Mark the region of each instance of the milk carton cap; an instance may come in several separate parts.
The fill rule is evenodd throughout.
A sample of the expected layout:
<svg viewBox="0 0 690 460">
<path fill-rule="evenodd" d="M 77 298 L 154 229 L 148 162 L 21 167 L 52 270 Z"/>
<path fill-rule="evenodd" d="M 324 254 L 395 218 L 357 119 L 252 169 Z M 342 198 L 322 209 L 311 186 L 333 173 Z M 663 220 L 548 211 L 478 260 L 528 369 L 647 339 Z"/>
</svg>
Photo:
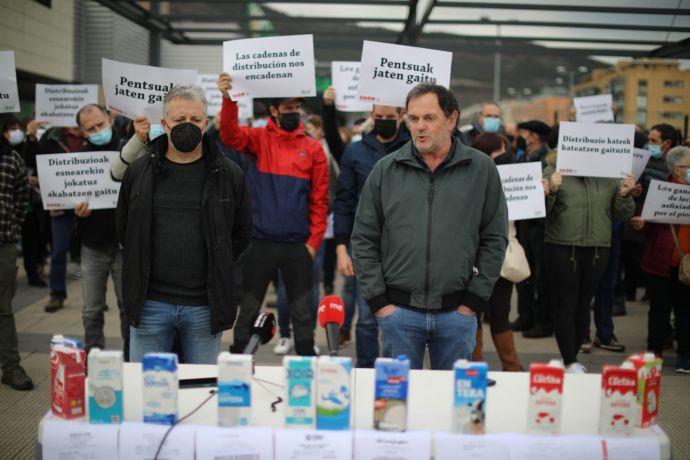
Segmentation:
<svg viewBox="0 0 690 460">
<path fill-rule="evenodd" d="M 635 368 L 633 364 L 629 361 L 625 361 L 621 364 L 620 368 L 623 369 L 633 369 Z"/>
<path fill-rule="evenodd" d="M 408 361 L 408 357 L 404 354 L 400 354 L 396 359 L 399 361 Z"/>
<path fill-rule="evenodd" d="M 561 360 L 557 359 L 552 359 L 548 362 L 548 366 L 555 367 L 564 368 L 563 362 Z"/>
</svg>

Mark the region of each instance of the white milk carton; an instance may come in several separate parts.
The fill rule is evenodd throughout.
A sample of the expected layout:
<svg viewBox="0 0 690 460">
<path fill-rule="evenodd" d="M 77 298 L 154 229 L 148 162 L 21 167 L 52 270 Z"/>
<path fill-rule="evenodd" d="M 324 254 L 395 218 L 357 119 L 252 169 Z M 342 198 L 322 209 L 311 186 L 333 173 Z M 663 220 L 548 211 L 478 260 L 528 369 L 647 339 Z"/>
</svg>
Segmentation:
<svg viewBox="0 0 690 460">
<path fill-rule="evenodd" d="M 177 373 L 178 361 L 177 355 L 173 353 L 147 353 L 142 359 L 143 377 L 144 385 L 143 392 L 144 422 L 168 425 L 174 424 L 177 420 L 178 406 L 178 377 Z"/>
<path fill-rule="evenodd" d="M 626 362 L 619 366 L 604 366 L 602 370 L 602 386 L 599 425 L 599 433 L 603 435 L 629 435 L 633 432 L 637 407 L 637 397 L 638 373 L 632 363 Z"/>
<path fill-rule="evenodd" d="M 230 427 L 251 425 L 252 405 L 253 355 L 233 354 L 226 352 L 221 352 L 218 357 L 218 416 L 219 426 Z"/>
<path fill-rule="evenodd" d="M 563 386 L 564 380 L 564 369 L 560 361 L 552 360 L 548 364 L 538 363 L 530 365 L 530 390 L 528 408 L 528 421 L 527 428 L 528 432 L 538 434 L 560 434 Z"/>
<path fill-rule="evenodd" d="M 316 428 L 326 430 L 350 430 L 351 386 L 352 358 L 347 357 L 338 357 L 322 356 L 318 358 L 316 384 L 317 393 L 316 404 Z"/>
<path fill-rule="evenodd" d="M 465 434 L 483 434 L 485 430 L 485 420 L 488 365 L 483 362 L 470 362 L 466 360 L 457 360 L 454 365 L 454 403 L 452 428 L 454 432 Z"/>
<path fill-rule="evenodd" d="M 315 426 L 316 408 L 315 404 L 316 386 L 315 380 L 317 359 L 313 357 L 291 356 L 286 356 L 283 360 L 283 365 L 286 377 L 285 383 L 286 399 L 286 404 L 284 409 L 285 419 L 285 424 L 286 428 L 313 429 Z"/>
<path fill-rule="evenodd" d="M 407 427 L 407 406 L 409 379 L 410 361 L 404 354 L 395 359 L 391 358 L 377 358 L 375 362 L 374 429 L 388 431 L 405 431 Z"/>
<path fill-rule="evenodd" d="M 88 397 L 89 423 L 117 424 L 122 422 L 123 416 L 123 351 L 103 351 L 97 348 L 92 348 L 88 356 Z"/>
</svg>

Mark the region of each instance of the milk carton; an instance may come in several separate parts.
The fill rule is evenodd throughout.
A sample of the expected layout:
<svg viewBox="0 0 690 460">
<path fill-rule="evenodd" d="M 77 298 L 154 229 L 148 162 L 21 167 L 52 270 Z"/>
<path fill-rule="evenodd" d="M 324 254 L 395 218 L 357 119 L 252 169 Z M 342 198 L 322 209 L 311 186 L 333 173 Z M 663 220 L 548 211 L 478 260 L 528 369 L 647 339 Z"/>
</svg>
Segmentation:
<svg viewBox="0 0 690 460">
<path fill-rule="evenodd" d="M 66 337 L 61 334 L 55 334 L 51 339 L 50 346 L 62 345 L 67 347 L 83 349 L 84 347 L 82 341 L 76 338 Z"/>
<path fill-rule="evenodd" d="M 407 420 L 407 404 L 410 363 L 406 356 L 400 355 L 397 359 L 387 358 L 377 358 L 375 362 L 375 391 L 374 414 L 374 428 L 379 430 L 392 431 L 405 431 Z"/>
<path fill-rule="evenodd" d="M 252 412 L 251 403 L 253 371 L 253 359 L 252 355 L 232 354 L 228 352 L 221 352 L 218 357 L 218 415 L 219 425 L 229 427 L 250 425 Z"/>
<path fill-rule="evenodd" d="M 637 371 L 637 405 L 636 426 L 644 428 L 655 425 L 658 414 L 660 391 L 661 375 L 663 360 L 652 353 L 637 354 L 631 356 L 626 360 L 631 363 Z"/>
<path fill-rule="evenodd" d="M 102 351 L 97 348 L 92 348 L 88 356 L 88 367 L 89 371 L 88 386 L 88 397 L 89 423 L 120 423 L 123 418 L 123 351 Z"/>
<path fill-rule="evenodd" d="M 527 428 L 528 432 L 540 434 L 556 434 L 560 433 L 561 419 L 562 397 L 564 378 L 564 369 L 559 360 L 553 360 L 546 364 L 531 364 L 530 369 L 530 390 L 528 408 L 528 419 Z"/>
<path fill-rule="evenodd" d="M 51 368 L 51 409 L 53 414 L 64 419 L 72 419 L 85 416 L 85 390 L 84 386 L 86 374 L 86 358 L 84 350 L 76 347 L 61 345 L 57 342 L 51 346 L 50 356 Z"/>
<path fill-rule="evenodd" d="M 159 424 L 170 425 L 176 422 L 178 410 L 178 381 L 177 370 L 178 362 L 177 355 L 173 353 L 147 353 L 142 359 L 142 363 L 144 387 L 143 392 L 144 422 Z"/>
<path fill-rule="evenodd" d="M 454 365 L 454 402 L 452 428 L 454 432 L 466 434 L 483 434 L 485 425 L 485 413 L 488 365 L 482 362 L 470 362 L 466 360 L 457 360 Z"/>
<path fill-rule="evenodd" d="M 602 370 L 602 385 L 599 426 L 599 432 L 603 435 L 630 435 L 633 430 L 637 405 L 637 372 L 631 363 L 627 362 L 620 366 L 604 366 Z"/>
<path fill-rule="evenodd" d="M 317 361 L 315 357 L 287 356 L 283 358 L 283 364 L 286 375 L 285 389 L 286 393 L 285 420 L 285 427 L 290 428 L 313 429 L 315 425 L 316 410 L 315 405 L 316 384 L 315 379 Z"/>
<path fill-rule="evenodd" d="M 351 382 L 352 360 L 348 357 L 336 357 L 322 356 L 318 358 L 316 384 L 317 391 L 316 408 L 316 428 L 327 430 L 350 430 Z"/>
</svg>

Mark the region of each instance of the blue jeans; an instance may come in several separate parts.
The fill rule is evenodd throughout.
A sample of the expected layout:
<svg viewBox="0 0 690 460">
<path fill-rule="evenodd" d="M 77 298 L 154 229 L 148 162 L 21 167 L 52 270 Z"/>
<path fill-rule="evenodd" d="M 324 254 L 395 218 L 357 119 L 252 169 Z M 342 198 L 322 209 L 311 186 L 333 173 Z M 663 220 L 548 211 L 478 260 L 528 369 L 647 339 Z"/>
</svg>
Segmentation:
<svg viewBox="0 0 690 460">
<path fill-rule="evenodd" d="M 622 223 L 618 222 L 614 222 L 612 228 L 612 237 L 608 263 L 598 286 L 594 301 L 594 321 L 596 329 L 596 336 L 604 343 L 608 343 L 614 335 L 614 326 L 612 317 L 616 286 L 620 260 L 621 249 L 620 232 L 621 234 Z"/>
<path fill-rule="evenodd" d="M 49 279 L 51 291 L 50 295 L 51 299 L 65 300 L 67 298 L 66 285 L 67 257 L 70 248 L 72 235 L 74 228 L 74 216 L 71 212 L 67 211 L 63 214 L 56 217 L 51 217 L 52 238 L 51 255 L 51 266 Z"/>
<path fill-rule="evenodd" d="M 428 345 L 429 350 L 431 369 L 436 370 L 452 370 L 455 360 L 462 359 L 470 359 L 476 341 L 477 321 L 476 317 L 463 315 L 456 311 L 432 313 L 423 312 L 404 307 L 398 306 L 394 312 L 388 316 L 381 318 L 376 316 L 381 332 L 383 350 L 393 357 L 403 354 L 410 358 L 411 369 L 422 369 L 425 350 Z"/>
<path fill-rule="evenodd" d="M 379 329 L 378 324 L 375 318 L 363 297 L 358 283 L 355 277 L 348 277 L 345 282 L 345 286 L 351 289 L 345 289 L 343 293 L 346 307 L 346 312 L 348 303 L 357 308 L 358 316 L 356 326 L 356 351 L 357 359 L 356 366 L 362 368 L 372 368 L 376 359 L 379 355 L 379 341 L 378 337 Z M 384 352 L 384 356 L 389 356 L 389 354 Z"/>
<path fill-rule="evenodd" d="M 188 306 L 174 305 L 156 301 L 146 300 L 140 313 L 140 322 L 138 327 L 130 326 L 130 362 L 140 362 L 145 353 L 156 352 L 171 352 L 176 333 L 179 333 L 185 362 L 189 364 L 217 364 L 217 357 L 220 352 L 222 333 L 211 334 L 211 323 L 210 306 Z"/>
</svg>

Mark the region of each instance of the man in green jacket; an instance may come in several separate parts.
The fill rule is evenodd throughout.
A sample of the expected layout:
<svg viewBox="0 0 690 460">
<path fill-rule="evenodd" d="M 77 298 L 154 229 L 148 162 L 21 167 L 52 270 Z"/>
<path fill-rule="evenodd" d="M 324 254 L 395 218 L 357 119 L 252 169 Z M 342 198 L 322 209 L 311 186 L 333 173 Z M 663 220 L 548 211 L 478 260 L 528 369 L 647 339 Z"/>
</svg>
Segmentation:
<svg viewBox="0 0 690 460">
<path fill-rule="evenodd" d="M 420 84 L 411 90 L 407 97 L 406 106 L 412 141 L 380 160 L 373 168 L 363 188 L 356 214 L 351 241 L 355 270 L 363 295 L 379 323 L 384 350 L 389 350 L 393 357 L 404 353 L 410 359 L 412 368 L 422 369 L 425 349 L 428 345 L 432 369 L 451 369 L 456 359 L 469 358 L 474 347 L 477 324 L 475 315 L 486 308 L 504 259 L 508 233 L 507 208 L 498 172 L 490 157 L 453 139 L 459 113 L 458 103 L 450 91 L 438 85 Z"/>
</svg>

